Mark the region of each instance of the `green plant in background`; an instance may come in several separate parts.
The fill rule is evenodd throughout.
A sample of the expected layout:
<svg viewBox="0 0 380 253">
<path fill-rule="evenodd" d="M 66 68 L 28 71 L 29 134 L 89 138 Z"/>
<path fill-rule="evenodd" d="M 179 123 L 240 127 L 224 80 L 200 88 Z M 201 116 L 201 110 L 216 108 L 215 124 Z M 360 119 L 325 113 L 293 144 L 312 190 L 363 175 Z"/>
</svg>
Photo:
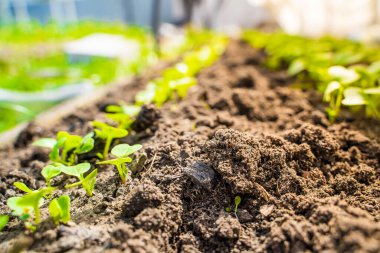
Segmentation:
<svg viewBox="0 0 380 253">
<path fill-rule="evenodd" d="M 35 225 L 40 223 L 40 207 L 43 203 L 46 196 L 51 194 L 56 188 L 50 187 L 43 188 L 39 190 L 34 190 L 34 191 L 29 188 L 23 183 L 19 182 L 14 182 L 15 187 L 26 193 L 26 194 L 20 197 L 12 197 L 7 200 L 8 207 L 12 210 L 12 214 L 16 216 L 20 217 L 20 219 L 28 219 L 31 215 L 33 211 L 35 217 L 34 221 Z"/>
<path fill-rule="evenodd" d="M 264 49 L 267 55 L 266 65 L 270 68 L 275 69 L 279 69 L 288 68 L 288 74 L 297 78 L 298 83 L 302 83 L 304 88 L 310 88 L 310 80 L 318 91 L 324 94 L 323 100 L 329 103 L 329 107 L 325 110 L 333 123 L 338 116 L 342 105 L 348 107 L 354 112 L 358 111 L 364 108 L 367 117 L 373 117 L 380 120 L 380 111 L 379 94 L 380 84 L 379 80 L 380 74 L 380 51 L 376 48 L 371 47 L 354 41 L 337 39 L 330 37 L 325 37 L 317 39 L 312 39 L 294 35 L 289 35 L 281 32 L 271 33 L 265 33 L 257 31 L 247 31 L 243 33 L 243 38 L 252 45 L 257 48 Z"/>
<path fill-rule="evenodd" d="M 0 215 L 0 231 L 2 231 L 5 227 L 7 224 L 9 220 L 9 216 L 7 215 Z"/>
<path fill-rule="evenodd" d="M 91 166 L 90 163 L 81 163 L 74 166 L 67 166 L 63 165 L 59 167 L 62 173 L 76 177 L 79 181 L 75 183 L 71 184 L 65 186 L 65 188 L 69 188 L 74 187 L 81 185 L 85 190 L 88 196 L 92 196 L 93 191 L 95 186 L 97 171 L 98 173 L 97 169 L 95 169 L 90 173 L 86 176 L 84 176 L 85 173 L 90 170 Z"/>
<path fill-rule="evenodd" d="M 57 133 L 56 139 L 48 138 L 43 138 L 33 142 L 33 146 L 45 147 L 51 149 L 50 156 L 51 161 L 68 165 L 72 165 L 78 162 L 78 155 L 86 153 L 92 150 L 94 146 L 94 138 L 93 140 L 94 133 L 90 133 L 83 137 L 76 135 L 72 135 L 63 131 Z"/>
<path fill-rule="evenodd" d="M 45 179 L 48 187 L 52 186 L 51 185 L 51 179 L 57 176 L 61 173 L 60 164 L 54 164 L 46 166 L 42 169 L 41 173 Z"/>
<path fill-rule="evenodd" d="M 140 112 L 141 108 L 140 106 L 134 105 L 129 105 L 121 103 L 120 105 L 110 105 L 106 107 L 106 117 L 114 121 L 118 124 L 118 128 L 127 129 L 129 129 L 131 124 L 134 122 L 136 115 Z"/>
<path fill-rule="evenodd" d="M 95 129 L 94 130 L 96 134 L 96 137 L 105 140 L 105 144 L 102 157 L 104 159 L 108 159 L 108 155 L 111 144 L 114 139 L 118 138 L 122 138 L 128 135 L 128 131 L 127 130 L 113 127 L 103 122 L 95 121 L 91 121 L 92 124 Z"/>
<path fill-rule="evenodd" d="M 60 222 L 64 223 L 68 223 L 70 220 L 70 197 L 67 195 L 63 195 L 58 198 L 53 199 L 50 203 L 49 206 L 49 212 L 51 217 L 56 224 Z"/>
<path fill-rule="evenodd" d="M 129 170 L 125 164 L 128 163 L 132 162 L 132 158 L 129 156 L 142 148 L 142 145 L 138 144 L 131 146 L 127 144 L 118 144 L 120 145 L 116 145 L 111 151 L 111 154 L 115 156 L 117 158 L 115 159 L 98 162 L 97 164 L 101 165 L 104 164 L 110 164 L 116 166 L 117 169 L 120 177 L 123 184 L 125 183 L 128 175 Z"/>
</svg>

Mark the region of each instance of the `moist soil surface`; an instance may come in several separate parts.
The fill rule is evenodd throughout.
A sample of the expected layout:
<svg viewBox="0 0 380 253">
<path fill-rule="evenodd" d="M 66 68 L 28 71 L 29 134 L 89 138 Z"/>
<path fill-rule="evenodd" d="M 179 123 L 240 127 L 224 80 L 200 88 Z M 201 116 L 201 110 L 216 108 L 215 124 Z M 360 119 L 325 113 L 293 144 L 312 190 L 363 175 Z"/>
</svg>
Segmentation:
<svg viewBox="0 0 380 253">
<path fill-rule="evenodd" d="M 116 169 L 111 166 L 97 166 L 99 173 L 93 197 L 87 197 L 82 189 L 64 190 L 63 186 L 73 180 L 59 175 L 52 183 L 59 188 L 56 194 L 69 193 L 72 203 L 72 223 L 56 226 L 48 219 L 46 203 L 42 209 L 43 221 L 34 235 L 25 231 L 22 224 L 14 217 L 0 235 L 0 252 L 15 252 L 23 248 L 30 252 L 285 252 L 380 252 L 380 124 L 359 118 L 354 118 L 345 111 L 334 125 L 328 121 L 320 95 L 314 92 L 297 90 L 290 86 L 295 82 L 283 72 L 268 71 L 263 66 L 265 55 L 242 42 L 232 41 L 219 61 L 198 75 L 199 84 L 191 88 L 185 100 L 167 103 L 159 109 L 149 104 L 142 109 L 128 137 L 119 142 L 138 143 L 143 145 L 131 167 L 132 172 L 126 184 L 121 186 Z M 14 144 L 1 150 L 0 211 L 7 214 L 6 199 L 21 194 L 12 184 L 20 180 L 35 190 L 46 185 L 39 171 L 48 163 L 48 151 L 31 146 L 31 142 L 41 137 L 53 137 L 59 129 L 82 135 L 92 130 L 88 120 L 105 120 L 103 111 L 106 105 L 121 101 L 132 102 L 133 95 L 145 86 L 148 80 L 159 73 L 152 73 L 135 79 L 132 85 L 105 95 L 103 100 L 75 112 L 48 129 L 42 125 L 31 123 Z M 240 196 L 242 201 L 235 211 L 234 196 Z M 93 160 L 90 155 L 81 160 Z"/>
</svg>

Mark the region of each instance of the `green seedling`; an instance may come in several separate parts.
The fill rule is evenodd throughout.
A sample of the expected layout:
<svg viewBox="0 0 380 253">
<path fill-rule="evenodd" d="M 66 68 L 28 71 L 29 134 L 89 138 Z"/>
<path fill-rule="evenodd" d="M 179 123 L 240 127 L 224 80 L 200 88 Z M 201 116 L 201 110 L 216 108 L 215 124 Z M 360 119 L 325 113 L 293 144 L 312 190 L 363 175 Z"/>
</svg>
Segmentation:
<svg viewBox="0 0 380 253">
<path fill-rule="evenodd" d="M 43 203 L 46 196 L 51 194 L 56 189 L 52 187 L 45 188 L 38 190 L 34 190 L 34 191 L 29 188 L 23 183 L 19 182 L 15 182 L 14 184 L 17 188 L 26 193 L 24 196 L 18 197 L 12 197 L 7 200 L 7 206 L 12 210 L 12 214 L 19 217 L 22 220 L 28 219 L 33 211 L 35 219 L 34 221 L 36 225 L 40 223 L 40 207 Z"/>
<path fill-rule="evenodd" d="M 139 105 L 150 104 L 153 100 L 156 95 L 156 91 L 157 87 L 156 83 L 152 82 L 149 82 L 146 88 L 136 94 L 135 99 L 136 104 Z"/>
<path fill-rule="evenodd" d="M 52 186 L 51 185 L 51 179 L 57 176 L 61 173 L 60 165 L 59 164 L 57 165 L 52 164 L 47 166 L 42 169 L 41 173 L 45 179 L 48 187 Z"/>
<path fill-rule="evenodd" d="M 60 222 L 64 223 L 68 223 L 70 220 L 70 197 L 67 195 L 63 195 L 58 198 L 53 199 L 50 203 L 49 206 L 49 212 L 51 217 L 56 224 L 60 223 Z"/>
<path fill-rule="evenodd" d="M 119 105 L 121 106 L 115 105 L 111 105 L 106 107 L 106 112 L 109 112 L 105 115 L 110 119 L 114 121 L 118 124 L 118 128 L 127 129 L 130 127 L 130 126 L 134 121 L 135 116 L 140 112 L 141 108 L 140 106 L 132 105 Z"/>
<path fill-rule="evenodd" d="M 97 169 L 94 170 L 89 174 L 85 177 L 84 174 L 88 171 L 90 170 L 91 166 L 89 163 L 81 163 L 74 166 L 68 166 L 62 165 L 60 168 L 61 172 L 78 178 L 79 181 L 75 183 L 71 184 L 65 186 L 65 188 L 69 188 L 74 187 L 81 185 L 85 190 L 88 196 L 92 196 L 93 191 L 95 184 L 96 181 Z"/>
<path fill-rule="evenodd" d="M 68 165 L 72 165 L 76 163 L 78 159 L 77 156 L 88 152 L 92 150 L 94 146 L 94 138 L 93 140 L 94 133 L 90 133 L 83 137 L 76 135 L 72 135 L 63 131 L 57 133 L 56 139 L 48 138 L 43 138 L 36 141 L 32 144 L 35 146 L 50 148 L 51 149 L 50 156 L 51 161 L 61 163 Z"/>
<path fill-rule="evenodd" d="M 9 216 L 7 215 L 0 215 L 0 231 L 2 231 L 5 227 L 7 224 L 9 220 Z"/>
<path fill-rule="evenodd" d="M 116 166 L 117 169 L 121 179 L 122 184 L 126 183 L 126 181 L 128 174 L 129 170 L 125 164 L 128 163 L 132 162 L 132 158 L 128 157 L 137 151 L 142 148 L 142 145 L 138 144 L 131 146 L 127 144 L 120 144 L 116 146 L 111 150 L 111 154 L 118 158 L 110 160 L 108 160 L 96 163 L 101 165 L 104 164 L 110 164 Z"/>
<path fill-rule="evenodd" d="M 196 85 L 197 82 L 195 78 L 193 77 L 183 77 L 183 78 L 171 81 L 169 84 L 170 88 L 174 90 L 177 93 L 180 98 L 185 98 L 187 94 L 189 88 L 195 85 Z"/>
<path fill-rule="evenodd" d="M 240 206 L 241 201 L 241 197 L 240 196 L 236 196 L 234 200 L 235 203 L 234 212 L 236 216 L 238 209 L 239 204 Z"/>
<path fill-rule="evenodd" d="M 105 140 L 105 144 L 103 152 L 103 159 L 108 159 L 108 154 L 112 141 L 116 138 L 122 138 L 128 135 L 128 131 L 124 129 L 121 129 L 113 127 L 105 123 L 97 121 L 92 121 L 92 124 L 95 129 L 96 136 L 101 139 Z"/>
</svg>

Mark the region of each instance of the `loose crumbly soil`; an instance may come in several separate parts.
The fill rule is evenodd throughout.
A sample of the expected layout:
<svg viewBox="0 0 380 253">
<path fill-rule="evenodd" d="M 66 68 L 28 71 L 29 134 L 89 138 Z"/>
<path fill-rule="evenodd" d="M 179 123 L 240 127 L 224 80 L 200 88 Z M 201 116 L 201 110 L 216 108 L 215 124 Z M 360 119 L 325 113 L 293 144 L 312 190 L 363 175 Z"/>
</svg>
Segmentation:
<svg viewBox="0 0 380 253">
<path fill-rule="evenodd" d="M 25 248 L 32 252 L 285 252 L 380 252 L 380 124 L 362 119 L 356 120 L 346 113 L 334 125 L 328 122 L 319 94 L 290 88 L 293 81 L 283 72 L 270 72 L 263 67 L 264 54 L 241 42 L 232 41 L 219 61 L 198 75 L 199 85 L 190 90 L 188 98 L 177 103 L 169 103 L 159 109 L 149 106 L 143 108 L 129 136 L 123 142 L 144 144 L 136 160 L 147 158 L 143 166 L 134 166 L 133 173 L 126 185 L 121 186 L 115 169 L 107 166 L 100 167 L 94 195 L 89 199 L 81 188 L 68 191 L 72 200 L 72 223 L 55 227 L 47 218 L 46 204 L 42 212 L 45 219 L 35 234 L 23 233 L 22 225 L 14 218 L 0 236 L 0 251 L 9 252 Z M 30 142 L 42 136 L 53 136 L 57 130 L 66 130 L 79 135 L 91 130 L 88 120 L 104 119 L 102 111 L 106 105 L 122 101 L 130 102 L 137 90 L 141 89 L 152 76 L 135 79 L 135 85 L 107 95 L 101 102 L 84 108 L 65 118 L 50 130 L 32 123 L 20 136 L 15 145 L 0 151 L 2 177 L 0 184 L 1 213 L 9 212 L 5 205 L 6 199 L 20 193 L 11 184 L 20 180 L 35 189 L 45 184 L 39 170 L 48 162 L 48 151 L 30 146 Z M 63 192 L 63 185 L 73 180 L 60 176 L 52 182 Z M 242 202 L 234 214 L 234 198 L 241 195 Z M 82 160 L 93 160 L 90 154 Z"/>
</svg>

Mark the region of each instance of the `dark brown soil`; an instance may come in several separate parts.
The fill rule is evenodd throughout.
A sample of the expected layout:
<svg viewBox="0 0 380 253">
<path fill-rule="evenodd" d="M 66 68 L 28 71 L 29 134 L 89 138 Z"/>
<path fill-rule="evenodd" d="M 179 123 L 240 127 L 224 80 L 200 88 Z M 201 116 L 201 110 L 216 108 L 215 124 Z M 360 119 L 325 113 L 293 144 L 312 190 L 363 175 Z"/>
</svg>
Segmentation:
<svg viewBox="0 0 380 253">
<path fill-rule="evenodd" d="M 361 119 L 356 121 L 350 116 L 343 116 L 337 124 L 329 124 L 318 94 L 290 88 L 292 81 L 282 72 L 269 72 L 262 67 L 263 55 L 241 42 L 234 41 L 216 64 L 200 73 L 198 86 L 192 88 L 187 99 L 176 103 L 169 103 L 159 109 L 149 106 L 144 109 L 134 125 L 135 131 L 123 141 L 143 144 L 144 148 L 138 156 L 148 156 L 144 166 L 135 166 L 133 174 L 125 186 L 121 186 L 115 168 L 101 166 L 94 196 L 89 199 L 80 188 L 69 191 L 72 201 L 72 222 L 55 228 L 47 218 L 47 208 L 42 208 L 46 219 L 35 234 L 22 233 L 22 227 L 15 218 L 0 236 L 0 251 L 25 248 L 33 252 L 288 252 L 380 252 L 380 124 Z M 57 130 L 66 130 L 80 135 L 92 129 L 87 120 L 104 119 L 101 110 L 107 104 L 123 100 L 129 103 L 136 91 L 145 85 L 151 76 L 136 79 L 136 85 L 105 96 L 104 100 L 95 105 L 91 105 L 65 118 L 52 129 L 33 124 L 22 134 L 15 145 L 0 152 L 2 177 L 0 184 L 1 212 L 6 213 L 5 200 L 18 193 L 11 183 L 21 181 L 34 188 L 45 185 L 39 171 L 47 162 L 47 151 L 31 147 L 30 142 L 42 136 L 53 136 Z M 61 189 L 67 179 L 59 176 L 53 183 Z M 234 199 L 238 194 L 243 200 L 234 214 Z"/>
</svg>

